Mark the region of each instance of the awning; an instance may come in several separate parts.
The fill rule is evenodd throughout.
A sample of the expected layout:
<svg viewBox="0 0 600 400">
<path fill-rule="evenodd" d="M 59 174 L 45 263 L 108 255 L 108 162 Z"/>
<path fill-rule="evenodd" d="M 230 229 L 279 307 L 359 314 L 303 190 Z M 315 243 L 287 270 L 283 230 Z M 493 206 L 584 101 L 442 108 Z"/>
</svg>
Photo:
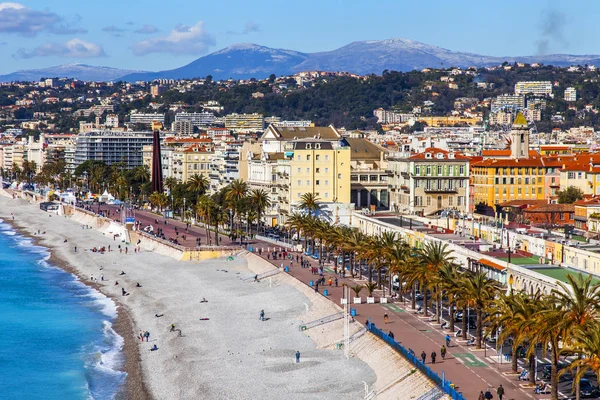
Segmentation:
<svg viewBox="0 0 600 400">
<path fill-rule="evenodd" d="M 487 259 L 480 259 L 477 261 L 481 264 L 489 267 L 499 271 L 505 271 L 506 269 L 506 267 L 502 266 Z"/>
</svg>

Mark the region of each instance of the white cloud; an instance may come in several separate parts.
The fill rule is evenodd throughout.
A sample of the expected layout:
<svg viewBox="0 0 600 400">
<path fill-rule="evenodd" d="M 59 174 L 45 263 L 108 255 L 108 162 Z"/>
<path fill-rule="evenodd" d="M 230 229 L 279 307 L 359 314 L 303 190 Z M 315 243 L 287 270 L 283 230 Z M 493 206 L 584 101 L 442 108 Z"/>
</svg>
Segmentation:
<svg viewBox="0 0 600 400">
<path fill-rule="evenodd" d="M 248 21 L 250 22 L 247 22 L 242 33 L 243 34 L 247 34 L 260 31 L 260 26 L 256 23 L 252 21 Z"/>
<path fill-rule="evenodd" d="M 152 34 L 158 32 L 159 30 L 158 28 L 152 25 L 144 24 L 142 27 L 134 31 L 135 33 L 144 34 Z"/>
<path fill-rule="evenodd" d="M 135 55 L 144 55 L 152 53 L 186 54 L 199 55 L 205 54 L 211 46 L 215 45 L 215 40 L 213 36 L 204 30 L 204 21 L 200 21 L 193 26 L 179 25 L 172 30 L 168 36 L 152 38 L 135 43 L 130 47 Z"/>
<path fill-rule="evenodd" d="M 59 43 L 45 43 L 32 50 L 20 49 L 15 56 L 19 58 L 47 57 L 58 56 L 56 57 L 79 58 L 89 58 L 106 56 L 102 46 L 94 43 L 84 41 L 75 37 L 63 44 Z"/>
<path fill-rule="evenodd" d="M 82 33 L 87 32 L 83 29 L 70 27 L 65 21 L 64 18 L 53 12 L 34 10 L 19 3 L 9 2 L 0 2 L 0 33 L 10 33 L 28 37 L 32 37 L 42 32 L 49 32 L 55 34 L 65 34 Z"/>
</svg>

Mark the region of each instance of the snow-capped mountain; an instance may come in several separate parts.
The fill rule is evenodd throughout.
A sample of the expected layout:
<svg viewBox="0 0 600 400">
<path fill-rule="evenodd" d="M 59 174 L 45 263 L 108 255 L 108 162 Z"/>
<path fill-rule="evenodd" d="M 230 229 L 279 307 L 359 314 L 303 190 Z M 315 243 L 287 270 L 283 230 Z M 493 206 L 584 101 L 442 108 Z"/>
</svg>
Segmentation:
<svg viewBox="0 0 600 400">
<path fill-rule="evenodd" d="M 0 75 L 0 82 L 25 81 L 38 81 L 43 78 L 67 78 L 78 79 L 84 81 L 112 81 L 135 71 L 129 70 L 98 66 L 93 66 L 82 64 L 66 64 L 42 69 L 24 70 L 19 71 L 5 75 Z"/>
<path fill-rule="evenodd" d="M 27 80 L 37 80 L 43 77 L 68 77 L 86 80 L 114 80 L 118 78 L 128 81 L 163 79 L 177 79 L 203 77 L 210 75 L 215 79 L 229 79 L 265 78 L 271 74 L 286 75 L 309 70 L 342 71 L 360 74 L 380 74 L 385 70 L 407 71 L 426 68 L 484 66 L 497 65 L 505 61 L 510 62 L 519 61 L 529 63 L 537 62 L 558 66 L 582 65 L 584 64 L 600 66 L 600 55 L 574 55 L 558 54 L 539 56 L 489 56 L 463 52 L 457 52 L 407 39 L 374 40 L 354 42 L 335 50 L 315 53 L 304 53 L 291 50 L 271 48 L 254 44 L 236 44 L 202 57 L 182 67 L 174 69 L 155 72 L 124 71 L 105 67 L 92 67 L 79 64 L 54 67 L 40 70 L 22 71 L 0 77 L 0 81 Z"/>
</svg>

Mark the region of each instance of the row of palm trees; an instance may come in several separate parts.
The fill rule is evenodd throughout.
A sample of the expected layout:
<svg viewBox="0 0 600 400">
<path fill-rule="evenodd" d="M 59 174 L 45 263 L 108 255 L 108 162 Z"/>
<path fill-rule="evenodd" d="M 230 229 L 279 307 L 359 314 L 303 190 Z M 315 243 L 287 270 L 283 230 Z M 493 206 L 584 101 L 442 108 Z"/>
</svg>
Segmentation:
<svg viewBox="0 0 600 400">
<path fill-rule="evenodd" d="M 529 361 L 530 379 L 535 384 L 535 353 L 537 348 L 550 353 L 551 367 L 550 383 L 552 399 L 558 399 L 559 375 L 569 371 L 573 373 L 577 398 L 579 398 L 579 382 L 586 372 L 600 373 L 600 283 L 592 284 L 591 276 L 585 279 L 580 275 L 568 276 L 568 284 L 559 283 L 559 288 L 547 295 L 537 294 L 532 295 L 507 289 L 494 280 L 488 278 L 485 272 L 480 270 L 471 271 L 461 268 L 448 246 L 440 241 L 427 242 L 420 248 L 412 248 L 395 233 L 386 231 L 379 236 L 366 235 L 357 229 L 332 224 L 309 214 L 293 214 L 288 220 L 288 226 L 300 237 L 304 236 L 304 249 L 309 252 L 333 261 L 337 270 L 340 259 L 353 277 L 365 270 L 369 281 L 362 287 L 358 285 L 351 288 L 358 294 L 365 287 L 371 295 L 376 288 L 391 292 L 395 276 L 401 292 L 412 292 L 412 308 L 416 306 L 416 287 L 424 294 L 423 309 L 427 317 L 430 297 L 436 303 L 435 312 L 431 319 L 441 322 L 441 307 L 449 307 L 449 330 L 455 331 L 455 312 L 462 309 L 462 337 L 467 338 L 467 310 L 472 309 L 475 315 L 475 348 L 482 348 L 484 337 L 497 336 L 497 343 L 503 343 L 509 338 L 512 342 L 512 370 L 517 373 L 518 349 L 523 348 Z M 569 367 L 559 371 L 559 361 L 570 354 L 579 356 Z M 373 281 L 375 273 L 378 279 Z"/>
</svg>

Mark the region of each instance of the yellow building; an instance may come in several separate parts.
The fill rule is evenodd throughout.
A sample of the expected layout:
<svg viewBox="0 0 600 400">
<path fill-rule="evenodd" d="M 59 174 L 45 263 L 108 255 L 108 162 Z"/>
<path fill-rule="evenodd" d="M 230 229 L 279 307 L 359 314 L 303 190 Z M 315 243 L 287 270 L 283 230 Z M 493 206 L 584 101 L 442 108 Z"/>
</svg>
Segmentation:
<svg viewBox="0 0 600 400">
<path fill-rule="evenodd" d="M 421 117 L 416 120 L 423 123 L 425 123 L 430 127 L 453 126 L 458 124 L 475 125 L 482 123 L 481 118 L 469 118 L 453 116 L 441 116 L 439 117 Z"/>
<path fill-rule="evenodd" d="M 546 198 L 548 191 L 546 186 L 550 184 L 545 175 L 551 173 L 564 166 L 560 156 L 543 157 L 529 151 L 529 132 L 528 123 L 520 111 L 514 121 L 510 135 L 510 158 L 488 158 L 471 164 L 471 173 L 473 188 L 473 199 L 474 205 L 482 203 L 488 206 L 492 206 L 512 200 L 542 200 Z"/>
<path fill-rule="evenodd" d="M 185 183 L 194 175 L 204 175 L 208 178 L 210 171 L 211 159 L 214 154 L 214 150 L 212 146 L 207 146 L 198 144 L 194 144 L 189 147 L 177 149 L 172 153 L 173 162 L 172 171 L 173 176 L 180 182 Z"/>
<path fill-rule="evenodd" d="M 292 205 L 297 205 L 303 193 L 312 193 L 323 202 L 350 203 L 350 197 L 351 183 L 350 179 L 351 165 L 351 151 L 349 146 L 337 146 L 335 142 L 317 139 L 302 139 L 289 142 L 285 149 L 285 156 L 290 158 L 290 196 Z"/>
</svg>

